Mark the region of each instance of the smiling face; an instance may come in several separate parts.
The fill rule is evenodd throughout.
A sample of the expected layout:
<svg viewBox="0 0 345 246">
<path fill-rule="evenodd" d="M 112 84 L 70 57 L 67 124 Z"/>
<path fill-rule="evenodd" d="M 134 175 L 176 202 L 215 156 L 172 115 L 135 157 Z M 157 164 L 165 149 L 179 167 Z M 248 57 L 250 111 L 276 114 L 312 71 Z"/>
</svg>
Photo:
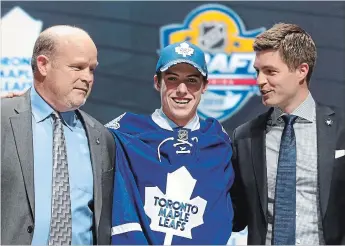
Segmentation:
<svg viewBox="0 0 345 246">
<path fill-rule="evenodd" d="M 97 50 L 95 45 L 88 35 L 82 33 L 68 36 L 64 36 L 57 41 L 57 48 L 53 55 L 49 57 L 43 55 L 37 56 L 37 63 L 40 74 L 45 78 L 41 86 L 44 89 L 38 90 L 38 91 L 45 100 L 56 110 L 62 112 L 74 110 L 78 108 L 84 104 L 91 91 L 94 79 L 94 71 L 98 63 L 97 60 Z"/>
<path fill-rule="evenodd" d="M 308 94 L 308 87 L 305 81 L 309 68 L 307 64 L 303 63 L 295 69 L 290 69 L 287 65 L 281 58 L 279 51 L 270 49 L 272 50 L 256 51 L 256 58 L 254 64 L 254 66 L 257 72 L 257 80 L 262 96 L 262 101 L 265 106 L 276 106 L 280 108 L 286 113 L 290 113 L 301 104 Z"/>
<path fill-rule="evenodd" d="M 169 69 L 162 73 L 162 77 L 159 82 L 156 74 L 154 78 L 154 87 L 160 92 L 162 109 L 165 115 L 175 123 L 180 126 L 185 126 L 196 114 L 197 108 L 201 99 L 201 95 L 207 90 L 207 79 L 206 82 L 201 74 L 194 66 L 184 63 L 179 63 L 169 68 Z"/>
</svg>

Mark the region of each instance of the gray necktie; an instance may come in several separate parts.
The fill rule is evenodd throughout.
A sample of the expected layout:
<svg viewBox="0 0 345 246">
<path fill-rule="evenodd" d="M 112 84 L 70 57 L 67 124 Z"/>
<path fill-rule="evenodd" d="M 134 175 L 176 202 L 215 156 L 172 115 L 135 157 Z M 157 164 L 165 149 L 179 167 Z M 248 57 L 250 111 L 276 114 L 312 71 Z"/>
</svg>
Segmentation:
<svg viewBox="0 0 345 246">
<path fill-rule="evenodd" d="M 67 157 L 67 153 L 62 121 L 58 113 L 54 112 L 52 115 L 54 121 L 53 126 L 53 159 L 52 192 L 52 210 L 50 226 L 49 245 L 70 245 L 72 237 L 72 229 L 71 206 L 70 194 L 69 179 Z"/>
</svg>

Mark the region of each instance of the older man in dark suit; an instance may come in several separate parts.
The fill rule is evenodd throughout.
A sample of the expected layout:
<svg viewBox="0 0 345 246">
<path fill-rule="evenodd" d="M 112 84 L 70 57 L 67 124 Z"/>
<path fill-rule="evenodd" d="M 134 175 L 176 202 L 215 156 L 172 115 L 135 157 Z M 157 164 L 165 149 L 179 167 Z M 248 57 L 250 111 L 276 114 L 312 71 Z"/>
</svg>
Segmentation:
<svg viewBox="0 0 345 246">
<path fill-rule="evenodd" d="M 110 244 L 112 191 L 114 172 L 113 166 L 115 146 L 112 136 L 103 125 L 78 108 L 84 104 L 91 91 L 94 79 L 94 71 L 98 63 L 96 46 L 88 34 L 81 29 L 69 26 L 54 26 L 42 32 L 35 43 L 32 60 L 34 80 L 33 87 L 23 95 L 19 97 L 2 99 L 1 106 L 2 115 L 1 120 L 1 244 L 61 245 L 66 244 Z"/>
</svg>

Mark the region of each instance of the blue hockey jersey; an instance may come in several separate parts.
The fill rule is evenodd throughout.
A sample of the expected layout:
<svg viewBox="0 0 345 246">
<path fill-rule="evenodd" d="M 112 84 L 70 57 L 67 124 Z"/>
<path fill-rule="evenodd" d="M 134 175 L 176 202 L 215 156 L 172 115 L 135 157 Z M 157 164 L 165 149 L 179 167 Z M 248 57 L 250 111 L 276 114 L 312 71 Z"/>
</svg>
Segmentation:
<svg viewBox="0 0 345 246">
<path fill-rule="evenodd" d="M 116 152 L 112 223 L 112 244 L 158 244 L 163 245 L 186 244 L 226 244 L 232 231 L 233 210 L 229 190 L 233 182 L 234 174 L 231 162 L 232 150 L 229 138 L 218 121 L 214 119 L 200 120 L 194 130 L 180 127 L 173 129 L 166 129 L 153 120 L 152 116 L 148 116 L 125 113 L 107 125 L 113 134 L 117 145 Z"/>
</svg>

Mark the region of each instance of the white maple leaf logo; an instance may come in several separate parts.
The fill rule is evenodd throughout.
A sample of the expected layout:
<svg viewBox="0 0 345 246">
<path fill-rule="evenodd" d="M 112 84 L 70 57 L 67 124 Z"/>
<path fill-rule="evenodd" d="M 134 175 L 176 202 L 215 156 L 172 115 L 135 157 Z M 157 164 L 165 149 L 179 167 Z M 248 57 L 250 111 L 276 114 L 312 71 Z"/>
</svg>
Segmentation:
<svg viewBox="0 0 345 246">
<path fill-rule="evenodd" d="M 194 53 L 194 49 L 190 47 L 188 43 L 184 42 L 185 43 L 181 43 L 180 46 L 176 47 L 175 48 L 175 52 L 183 56 L 183 57 L 190 56 Z"/>
<path fill-rule="evenodd" d="M 207 201 L 199 197 L 199 196 L 191 200 L 190 199 L 197 181 L 190 174 L 184 166 L 171 173 L 168 173 L 167 178 L 166 194 L 163 194 L 158 187 L 145 187 L 145 204 L 144 209 L 147 216 L 151 218 L 150 228 L 154 231 L 166 233 L 164 245 L 171 245 L 173 236 L 178 236 L 192 239 L 191 229 L 204 223 L 203 216 L 206 207 Z"/>
</svg>

